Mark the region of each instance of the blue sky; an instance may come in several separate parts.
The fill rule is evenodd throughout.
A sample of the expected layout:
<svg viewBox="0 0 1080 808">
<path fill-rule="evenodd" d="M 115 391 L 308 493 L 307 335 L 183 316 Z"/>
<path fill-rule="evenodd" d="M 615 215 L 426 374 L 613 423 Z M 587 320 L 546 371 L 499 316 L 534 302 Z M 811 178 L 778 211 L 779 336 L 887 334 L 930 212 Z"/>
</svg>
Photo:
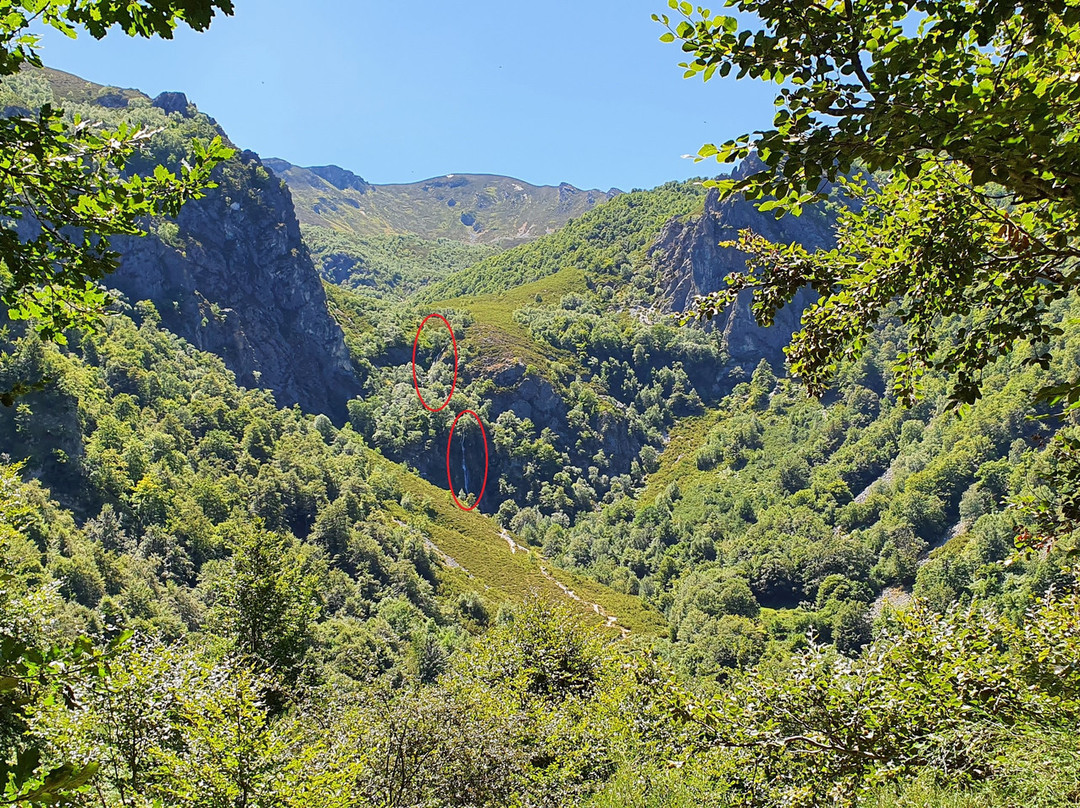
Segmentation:
<svg viewBox="0 0 1080 808">
<path fill-rule="evenodd" d="M 182 30 L 173 41 L 137 41 L 115 33 L 100 41 L 47 34 L 41 52 L 46 64 L 103 84 L 137 88 L 151 94 L 177 89 L 220 122 L 239 146 L 301 165 L 339 164 L 374 182 L 407 182 L 447 173 L 483 172 L 511 175 L 540 185 L 567 181 L 583 188 L 643 187 L 720 170 L 715 163 L 696 164 L 681 157 L 703 145 L 770 124 L 774 85 L 715 79 L 708 84 L 681 78 L 679 48 L 658 42 L 662 29 L 649 17 L 666 9 L 666 0 L 557 0 L 535 4 L 475 0 L 469 4 L 424 0 L 406 4 L 363 0 L 237 0 L 235 17 L 217 19 L 204 35 Z"/>
</svg>

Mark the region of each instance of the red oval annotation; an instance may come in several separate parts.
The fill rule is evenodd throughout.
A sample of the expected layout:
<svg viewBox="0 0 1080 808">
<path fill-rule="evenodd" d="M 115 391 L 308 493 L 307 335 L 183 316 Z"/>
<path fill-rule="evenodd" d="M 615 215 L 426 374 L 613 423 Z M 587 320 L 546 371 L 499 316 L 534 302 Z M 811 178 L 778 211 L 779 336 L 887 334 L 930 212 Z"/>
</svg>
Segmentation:
<svg viewBox="0 0 1080 808">
<path fill-rule="evenodd" d="M 488 446 L 487 436 L 479 416 L 473 410 L 463 410 L 457 414 L 452 424 L 447 444 L 446 463 L 448 486 L 454 502 L 458 508 L 464 511 L 472 511 L 478 506 L 483 496 L 488 476 L 489 465 Z M 450 471 L 450 455 L 452 438 L 458 421 L 464 415 L 471 415 L 478 425 L 484 442 L 485 463 L 483 479 L 480 491 L 474 503 L 469 508 L 462 504 L 455 494 Z"/>
<path fill-rule="evenodd" d="M 412 372 L 414 387 L 423 407 L 430 412 L 439 412 L 448 406 L 455 390 L 458 373 L 458 351 L 453 329 L 446 318 L 437 313 L 433 313 L 424 318 L 417 330 L 412 353 Z M 420 335 L 427 322 L 433 318 L 437 318 L 443 322 L 450 334 L 454 356 L 454 365 L 453 378 L 450 392 L 443 404 L 437 408 L 430 407 L 420 392 L 416 369 L 416 354 Z"/>
</svg>

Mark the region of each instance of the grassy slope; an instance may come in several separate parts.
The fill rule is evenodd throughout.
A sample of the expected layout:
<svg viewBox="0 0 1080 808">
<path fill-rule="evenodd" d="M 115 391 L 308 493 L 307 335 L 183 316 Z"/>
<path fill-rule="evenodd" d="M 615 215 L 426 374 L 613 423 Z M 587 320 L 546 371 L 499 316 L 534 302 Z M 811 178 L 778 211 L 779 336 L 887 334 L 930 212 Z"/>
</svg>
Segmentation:
<svg viewBox="0 0 1080 808">
<path fill-rule="evenodd" d="M 583 215 L 558 232 L 484 260 L 467 269 L 455 273 L 421 293 L 432 309 L 457 309 L 469 312 L 475 320 L 469 335 L 487 369 L 496 370 L 517 362 L 535 365 L 547 378 L 555 378 L 548 368 L 553 360 L 575 368 L 576 358 L 537 344 L 513 316 L 515 311 L 526 306 L 555 306 L 569 293 L 589 294 L 589 278 L 596 282 L 617 275 L 623 262 L 645 260 L 645 251 L 669 219 L 690 213 L 702 205 L 701 189 L 689 183 L 673 183 L 654 190 L 622 195 Z"/>
<path fill-rule="evenodd" d="M 567 268 L 551 276 L 498 293 L 440 301 L 430 304 L 433 310 L 454 309 L 467 312 L 476 320 L 466 333 L 466 337 L 477 350 L 481 368 L 490 371 L 497 371 L 503 367 L 516 363 L 533 364 L 546 376 L 551 377 L 551 373 L 547 372 L 551 361 L 556 360 L 572 365 L 577 362 L 571 355 L 537 344 L 525 328 L 513 319 L 513 312 L 527 305 L 535 306 L 542 302 L 556 304 L 566 294 L 586 291 L 585 273 L 581 269 Z"/>
<path fill-rule="evenodd" d="M 86 80 L 72 74 L 46 67 L 40 71 L 51 86 L 56 97 L 77 103 L 92 103 L 102 95 L 118 95 L 130 100 L 138 98 L 149 98 L 145 94 L 137 90 L 100 85 Z M 37 73 L 28 69 L 27 73 Z"/>
<path fill-rule="evenodd" d="M 571 293 L 590 295 L 590 287 L 625 284 L 633 266 L 645 266 L 648 261 L 647 251 L 664 225 L 674 217 L 687 215 L 701 208 L 705 196 L 698 184 L 673 182 L 652 190 L 623 194 L 585 213 L 558 231 L 483 260 L 425 288 L 407 302 L 418 318 L 429 312 L 467 311 L 473 321 L 466 331 L 465 341 L 477 351 L 479 369 L 492 374 L 514 365 L 533 365 L 538 374 L 555 383 L 568 372 L 581 372 L 577 358 L 535 342 L 526 328 L 514 320 L 514 312 L 524 307 L 558 306 L 562 298 Z M 349 309 L 353 314 L 339 320 L 350 340 L 374 326 L 371 318 L 361 313 L 364 308 L 378 308 L 378 304 L 361 304 L 357 297 L 328 291 L 332 311 Z M 564 367 L 559 371 L 552 367 L 556 362 Z M 311 174 L 317 182 L 333 187 Z"/>
<path fill-rule="evenodd" d="M 515 311 L 526 306 L 557 305 L 567 293 L 589 294 L 590 283 L 624 282 L 628 264 L 647 261 L 646 251 L 667 221 L 700 209 L 704 198 L 701 188 L 691 183 L 670 183 L 657 189 L 621 195 L 585 213 L 558 231 L 483 260 L 424 289 L 413 299 L 418 317 L 430 311 L 467 311 L 475 321 L 466 331 L 465 339 L 476 349 L 480 368 L 491 374 L 514 365 L 531 365 L 546 378 L 555 383 L 560 375 L 551 366 L 555 361 L 574 371 L 580 370 L 577 358 L 536 343 L 525 328 L 512 318 Z M 348 336 L 356 327 L 366 331 L 362 316 L 351 323 L 339 319 Z M 343 303 L 350 297 L 327 292 L 331 298 Z M 312 175 L 318 183 L 334 188 L 323 180 Z"/>
<path fill-rule="evenodd" d="M 698 467 L 695 454 L 704 444 L 711 429 L 724 418 L 726 413 L 721 409 L 710 409 L 704 414 L 683 419 L 670 431 L 668 443 L 659 459 L 659 468 L 647 477 L 645 488 L 636 498 L 639 503 L 651 503 L 673 482 L 677 482 L 682 492 L 683 507 L 689 510 L 703 509 L 705 495 L 717 474 L 715 470 L 702 471 Z"/>
<path fill-rule="evenodd" d="M 657 634 L 666 630 L 663 618 L 645 607 L 639 598 L 617 593 L 594 581 L 544 564 L 550 575 L 578 595 L 582 601 L 574 601 L 541 572 L 541 561 L 535 553 L 521 550 L 512 553 L 497 524 L 485 515 L 459 510 L 444 491 L 373 452 L 372 461 L 394 474 L 402 490 L 410 494 L 414 501 L 430 503 L 431 509 L 426 514 L 422 508 L 391 514 L 427 532 L 438 549 L 459 564 L 473 578 L 468 583 L 469 588 L 477 589 L 487 599 L 496 603 L 505 599 L 517 599 L 535 593 L 542 597 L 575 607 L 599 626 L 605 622 L 589 604 L 598 604 L 605 613 L 618 617 L 617 626 L 638 634 Z M 462 587 L 461 573 L 450 568 L 449 579 Z"/>
</svg>

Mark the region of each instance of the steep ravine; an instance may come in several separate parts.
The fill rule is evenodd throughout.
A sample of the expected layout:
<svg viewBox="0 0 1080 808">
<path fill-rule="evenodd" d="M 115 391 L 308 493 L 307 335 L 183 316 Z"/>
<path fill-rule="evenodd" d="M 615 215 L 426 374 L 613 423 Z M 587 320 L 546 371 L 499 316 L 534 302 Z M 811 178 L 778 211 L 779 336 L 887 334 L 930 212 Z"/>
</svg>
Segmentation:
<svg viewBox="0 0 1080 808">
<path fill-rule="evenodd" d="M 509 499 L 521 508 L 538 505 L 542 493 L 536 481 L 568 470 L 572 482 L 563 481 L 570 500 L 560 505 L 572 515 L 593 506 L 588 493 L 579 501 L 570 492 L 573 481 L 586 478 L 598 501 L 607 495 L 615 479 L 629 474 L 619 485 L 636 485 L 646 462 L 641 453 L 647 444 L 659 452 L 664 442 L 654 423 L 647 426 L 642 414 L 655 404 L 667 430 L 676 421 L 718 401 L 734 387 L 733 364 L 752 370 L 764 357 L 780 372 L 785 348 L 811 295 L 803 293 L 766 330 L 755 323 L 746 299 L 721 317 L 716 341 L 685 350 L 664 348 L 662 318 L 642 309 L 641 325 L 623 325 L 627 332 L 640 330 L 640 341 L 621 342 L 625 335 L 603 337 L 584 357 L 562 358 L 571 364 L 580 360 L 576 383 L 589 386 L 597 398 L 587 417 L 579 407 L 580 393 L 571 392 L 574 373 L 554 374 L 527 359 L 569 349 L 566 345 L 556 348 L 531 333 L 509 335 L 508 324 L 491 313 L 495 305 L 514 310 L 539 304 L 558 310 L 564 294 L 555 276 L 528 286 L 529 294 L 463 297 L 462 308 L 475 308 L 480 323 L 466 328 L 457 337 L 468 342 L 477 334 L 496 334 L 498 362 L 472 362 L 459 380 L 462 390 L 472 383 L 492 383 L 481 400 L 491 440 L 488 483 L 480 509 L 493 514 Z M 741 198 L 721 202 L 714 191 L 705 196 L 701 214 L 672 217 L 643 243 L 644 255 L 636 259 L 639 274 L 651 272 L 651 291 L 669 311 L 684 311 L 696 295 L 721 289 L 728 274 L 745 268 L 745 254 L 721 242 L 736 239 L 740 230 L 751 229 L 777 242 L 799 242 L 811 250 L 831 245 L 833 220 L 821 209 L 809 209 L 800 217 L 777 220 Z M 419 443 L 386 442 L 381 448 L 393 459 L 410 464 L 427 480 L 444 487 L 447 478 L 446 435 Z M 483 447 L 461 434 L 451 449 L 450 473 L 455 491 L 477 491 L 484 472 Z M 522 450 L 495 424 L 504 412 L 531 423 L 525 441 L 541 436 L 567 459 L 546 465 Z M 583 311 L 617 312 L 619 288 L 610 288 L 607 302 L 597 303 L 608 267 L 599 262 L 581 265 L 584 278 L 576 294 L 593 302 L 581 306 Z M 644 387 L 676 366 L 697 403 L 677 398 L 673 384 L 657 401 L 643 395 Z M 411 359 L 403 348 L 377 357 L 373 363 L 384 373 L 396 365 L 399 378 Z M 632 240 L 617 222 L 604 221 L 584 238 Z M 368 435 L 379 445 L 373 425 L 380 418 L 374 413 Z M 472 347 L 484 352 L 488 346 L 478 342 Z M 532 249 L 542 250 L 547 244 L 541 240 Z M 718 349 L 722 334 L 727 353 Z M 433 359 L 448 364 L 448 354 Z M 654 325 L 661 330 L 645 336 Z M 546 281 L 553 290 L 540 289 Z M 505 429 L 515 429 L 511 418 Z"/>
</svg>

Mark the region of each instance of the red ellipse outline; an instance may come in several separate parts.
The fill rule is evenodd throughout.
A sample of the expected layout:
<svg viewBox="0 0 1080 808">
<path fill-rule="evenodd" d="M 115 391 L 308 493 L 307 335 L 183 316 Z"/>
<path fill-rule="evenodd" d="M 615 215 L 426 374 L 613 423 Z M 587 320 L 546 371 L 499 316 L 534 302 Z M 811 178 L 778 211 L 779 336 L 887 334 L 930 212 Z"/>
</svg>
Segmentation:
<svg viewBox="0 0 1080 808">
<path fill-rule="evenodd" d="M 458 508 L 466 512 L 474 510 L 479 504 L 483 496 L 488 478 L 489 464 L 488 443 L 486 435 L 481 419 L 474 411 L 466 409 L 458 413 L 452 424 L 448 439 L 446 457 L 446 464 L 448 483 L 448 487 L 454 502 Z M 485 459 L 485 468 L 483 480 L 479 495 L 471 507 L 464 507 L 454 492 L 450 472 L 450 453 L 453 433 L 459 419 L 466 414 L 471 415 L 478 424 L 484 441 Z"/>
<path fill-rule="evenodd" d="M 412 353 L 412 372 L 414 384 L 414 388 L 423 407 L 433 413 L 439 412 L 447 407 L 454 394 L 458 373 L 458 351 L 453 330 L 446 318 L 437 313 L 433 313 L 424 318 L 417 330 Z M 436 409 L 430 407 L 424 399 L 419 390 L 416 368 L 416 353 L 420 334 L 425 324 L 433 317 L 439 318 L 446 325 L 451 337 L 454 354 L 454 370 L 451 390 L 443 405 Z"/>
</svg>

